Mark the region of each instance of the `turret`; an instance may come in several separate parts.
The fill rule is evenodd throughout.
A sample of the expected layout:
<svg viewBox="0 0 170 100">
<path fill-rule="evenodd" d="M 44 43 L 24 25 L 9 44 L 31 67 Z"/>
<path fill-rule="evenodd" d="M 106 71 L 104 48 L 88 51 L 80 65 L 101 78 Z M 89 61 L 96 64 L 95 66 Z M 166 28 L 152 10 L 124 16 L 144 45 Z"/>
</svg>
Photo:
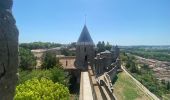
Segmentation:
<svg viewBox="0 0 170 100">
<path fill-rule="evenodd" d="M 75 63 L 77 67 L 81 69 L 85 69 L 86 71 L 88 63 L 91 65 L 93 64 L 95 55 L 95 45 L 91 37 L 86 25 L 84 25 L 83 29 L 79 38 L 76 44 L 76 63 Z"/>
</svg>

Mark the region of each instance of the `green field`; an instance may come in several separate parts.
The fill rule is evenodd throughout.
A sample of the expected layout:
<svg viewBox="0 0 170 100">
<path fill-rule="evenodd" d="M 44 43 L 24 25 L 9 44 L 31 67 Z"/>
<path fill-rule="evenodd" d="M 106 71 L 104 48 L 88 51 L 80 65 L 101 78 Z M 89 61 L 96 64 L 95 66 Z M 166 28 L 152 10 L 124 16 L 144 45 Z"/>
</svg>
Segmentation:
<svg viewBox="0 0 170 100">
<path fill-rule="evenodd" d="M 145 93 L 140 90 L 134 82 L 125 72 L 122 72 L 118 74 L 118 78 L 114 85 L 114 93 L 118 100 L 151 100 Z"/>
</svg>

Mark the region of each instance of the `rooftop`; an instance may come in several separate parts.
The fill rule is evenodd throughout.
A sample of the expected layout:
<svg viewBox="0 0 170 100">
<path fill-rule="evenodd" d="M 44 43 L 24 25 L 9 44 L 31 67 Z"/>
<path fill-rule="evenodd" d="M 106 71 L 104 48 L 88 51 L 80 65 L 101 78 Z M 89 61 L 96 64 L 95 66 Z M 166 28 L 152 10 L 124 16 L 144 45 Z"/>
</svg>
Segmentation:
<svg viewBox="0 0 170 100">
<path fill-rule="evenodd" d="M 82 45 L 89 44 L 94 45 L 94 43 L 91 37 L 86 25 L 84 25 L 83 29 L 79 38 L 77 42 L 77 44 L 84 44 Z"/>
<path fill-rule="evenodd" d="M 106 54 L 112 53 L 108 50 L 103 51 L 105 52 L 101 52 L 101 54 L 105 54 L 108 53 Z"/>
</svg>

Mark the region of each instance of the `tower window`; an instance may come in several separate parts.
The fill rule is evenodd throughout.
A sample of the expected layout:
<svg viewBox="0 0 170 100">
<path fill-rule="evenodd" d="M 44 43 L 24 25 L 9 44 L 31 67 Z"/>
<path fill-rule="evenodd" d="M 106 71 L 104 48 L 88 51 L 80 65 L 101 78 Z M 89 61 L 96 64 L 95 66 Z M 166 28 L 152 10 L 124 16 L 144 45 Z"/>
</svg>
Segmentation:
<svg viewBox="0 0 170 100">
<path fill-rule="evenodd" d="M 87 62 L 88 58 L 87 54 L 85 57 L 85 62 Z"/>
<path fill-rule="evenodd" d="M 68 66 L 68 61 L 66 59 L 66 66 Z"/>
<path fill-rule="evenodd" d="M 84 52 L 86 52 L 86 46 L 84 49 Z"/>
</svg>

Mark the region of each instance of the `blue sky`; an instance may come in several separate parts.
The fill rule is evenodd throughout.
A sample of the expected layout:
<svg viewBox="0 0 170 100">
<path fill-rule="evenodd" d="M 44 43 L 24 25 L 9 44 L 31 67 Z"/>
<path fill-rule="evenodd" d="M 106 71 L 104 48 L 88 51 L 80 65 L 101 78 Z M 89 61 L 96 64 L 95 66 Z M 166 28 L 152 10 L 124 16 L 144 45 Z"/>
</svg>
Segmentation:
<svg viewBox="0 0 170 100">
<path fill-rule="evenodd" d="M 20 43 L 27 42 L 42 41 L 46 42 L 69 43 L 77 41 L 85 22 L 85 14 L 87 15 L 87 19 L 86 24 L 93 39 L 96 43 L 99 41 L 107 41 L 112 44 L 125 45 L 170 45 L 170 0 L 14 0 L 13 13 L 16 19 L 18 28 L 20 32 L 19 39 Z"/>
</svg>

